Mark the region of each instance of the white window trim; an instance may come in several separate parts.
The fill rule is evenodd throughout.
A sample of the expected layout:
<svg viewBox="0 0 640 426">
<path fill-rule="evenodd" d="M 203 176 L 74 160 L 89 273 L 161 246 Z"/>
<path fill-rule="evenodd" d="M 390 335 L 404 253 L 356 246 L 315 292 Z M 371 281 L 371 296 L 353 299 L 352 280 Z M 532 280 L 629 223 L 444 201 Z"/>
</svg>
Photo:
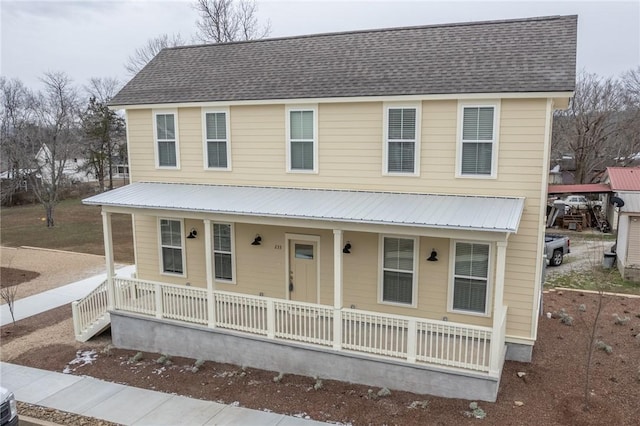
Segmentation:
<svg viewBox="0 0 640 426">
<path fill-rule="evenodd" d="M 286 140 L 286 169 L 287 173 L 318 174 L 319 167 L 318 166 L 319 161 L 318 154 L 318 104 L 310 104 L 304 105 L 288 106 L 285 110 Z M 290 113 L 296 111 L 313 111 L 314 116 L 313 131 L 314 135 L 313 140 L 313 170 L 307 170 L 291 169 L 291 148 Z"/>
<path fill-rule="evenodd" d="M 175 170 L 180 169 L 180 151 L 179 138 L 178 115 L 178 111 L 174 109 L 154 109 L 152 116 L 154 148 L 155 160 L 155 169 L 171 169 Z M 157 115 L 168 115 L 171 114 L 174 116 L 175 138 L 176 162 L 176 166 L 159 166 L 159 156 L 158 143 L 159 143 L 157 131 Z"/>
<path fill-rule="evenodd" d="M 501 104 L 500 100 L 486 100 L 484 101 L 458 101 L 458 108 L 456 132 L 456 138 L 457 142 L 456 151 L 456 164 L 455 177 L 466 179 L 497 179 L 499 145 L 500 125 L 500 116 Z M 494 107 L 493 137 L 491 174 L 487 175 L 482 175 L 462 174 L 462 152 L 463 142 L 462 138 L 463 116 L 464 108 L 473 108 L 476 107 Z"/>
<path fill-rule="evenodd" d="M 202 108 L 202 127 L 203 149 L 203 166 L 206 171 L 232 171 L 231 158 L 231 144 L 230 121 L 230 109 L 222 107 L 220 108 Z M 209 113 L 224 113 L 225 115 L 226 134 L 227 160 L 227 167 L 209 167 L 208 162 L 208 142 L 206 128 L 206 115 Z M 219 140 L 211 140 L 215 142 Z"/>
<path fill-rule="evenodd" d="M 383 139 L 382 143 L 383 147 L 382 170 L 382 174 L 386 176 L 420 176 L 421 150 L 421 128 L 422 118 L 421 103 L 385 103 L 383 110 Z M 416 109 L 416 130 L 414 161 L 414 173 L 390 172 L 388 170 L 388 124 L 389 110 L 392 109 Z"/>
<path fill-rule="evenodd" d="M 211 222 L 212 230 L 212 242 L 211 253 L 213 257 L 212 261 L 213 265 L 213 278 L 216 283 L 230 284 L 237 285 L 236 276 L 236 260 L 235 231 L 235 227 L 233 223 L 223 222 Z M 228 280 L 216 278 L 215 267 L 215 252 L 216 254 L 215 245 L 215 224 L 222 225 L 230 225 L 231 251 L 231 257 L 232 279 Z"/>
<path fill-rule="evenodd" d="M 418 285 L 419 281 L 418 277 L 419 253 L 419 238 L 405 235 L 383 234 L 379 234 L 378 245 L 378 304 L 389 305 L 408 308 L 417 308 L 418 290 Z M 413 276 L 412 289 L 412 303 L 410 304 L 388 301 L 383 300 L 384 268 L 384 238 L 391 238 L 408 239 L 413 240 L 413 268 L 412 272 Z"/>
<path fill-rule="evenodd" d="M 494 252 L 494 243 L 484 241 L 466 240 L 451 240 L 450 246 L 449 263 L 449 278 L 448 293 L 447 312 L 482 317 L 491 317 L 493 299 L 492 301 L 493 288 L 494 260 L 493 262 Z M 480 312 L 457 309 L 453 309 L 453 302 L 455 275 L 455 265 L 456 243 L 467 243 L 488 245 L 489 249 L 488 256 L 488 265 L 487 278 L 486 295 L 485 312 Z"/>
<path fill-rule="evenodd" d="M 159 264 L 159 268 L 160 274 L 166 276 L 183 277 L 187 277 L 186 250 L 185 238 L 184 231 L 184 223 L 183 219 L 174 218 L 168 217 L 157 217 L 157 230 L 158 246 Z M 161 220 L 176 221 L 180 223 L 181 249 L 182 260 L 183 270 L 182 274 L 169 272 L 165 272 L 163 266 L 163 255 L 162 250 L 163 246 L 162 242 L 161 225 Z"/>
</svg>

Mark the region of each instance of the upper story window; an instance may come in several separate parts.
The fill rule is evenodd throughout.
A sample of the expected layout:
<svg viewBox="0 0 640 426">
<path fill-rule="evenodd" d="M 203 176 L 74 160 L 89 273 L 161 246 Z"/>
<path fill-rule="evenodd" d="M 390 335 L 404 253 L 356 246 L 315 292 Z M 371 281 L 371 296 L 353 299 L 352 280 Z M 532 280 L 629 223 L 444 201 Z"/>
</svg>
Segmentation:
<svg viewBox="0 0 640 426">
<path fill-rule="evenodd" d="M 386 107 L 385 144 L 385 159 L 384 172 L 389 174 L 418 175 L 419 157 L 419 109 L 416 107 Z"/>
<path fill-rule="evenodd" d="M 455 311 L 464 311 L 468 313 L 487 314 L 488 310 L 489 268 L 489 262 L 490 248 L 489 244 L 484 243 L 464 242 L 455 242 L 452 300 L 452 309 Z"/>
<path fill-rule="evenodd" d="M 179 168 L 179 155 L 177 123 L 177 113 L 170 111 L 154 112 L 154 131 L 155 141 L 156 161 L 157 167 L 168 168 Z"/>
<path fill-rule="evenodd" d="M 317 108 L 311 108 L 289 109 L 287 115 L 288 121 L 287 166 L 287 170 L 291 172 L 317 172 Z"/>
<path fill-rule="evenodd" d="M 162 271 L 163 273 L 172 274 L 184 275 L 184 257 L 183 242 L 182 223 L 180 220 L 160 219 L 160 236 Z"/>
<path fill-rule="evenodd" d="M 230 170 L 230 153 L 228 125 L 228 111 L 204 111 L 204 118 L 205 150 L 205 168 L 209 169 Z"/>
<path fill-rule="evenodd" d="M 417 243 L 415 238 L 390 237 L 384 236 L 382 239 L 382 263 L 381 302 L 387 303 L 415 306 L 416 274 Z"/>
<path fill-rule="evenodd" d="M 214 241 L 214 263 L 215 279 L 219 281 L 234 282 L 234 276 L 233 242 L 233 228 L 231 224 L 214 223 L 213 237 Z"/>
<path fill-rule="evenodd" d="M 495 177 L 496 173 L 497 149 L 497 105 L 462 105 L 461 108 L 459 157 L 458 176 L 483 177 Z"/>
</svg>

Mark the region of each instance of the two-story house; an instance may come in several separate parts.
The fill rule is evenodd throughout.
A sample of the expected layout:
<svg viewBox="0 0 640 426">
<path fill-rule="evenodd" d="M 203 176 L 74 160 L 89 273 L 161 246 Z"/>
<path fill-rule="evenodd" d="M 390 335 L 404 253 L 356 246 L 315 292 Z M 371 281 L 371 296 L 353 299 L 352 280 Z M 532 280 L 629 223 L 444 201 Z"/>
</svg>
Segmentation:
<svg viewBox="0 0 640 426">
<path fill-rule="evenodd" d="M 85 199 L 86 204 L 103 206 L 108 281 L 75 307 L 77 339 L 86 339 L 110 319 L 115 346 L 232 363 L 266 369 L 453 397 L 495 400 L 505 358 L 529 362 L 535 341 L 541 294 L 544 222 L 553 110 L 566 107 L 574 89 L 577 16 L 539 18 L 373 30 L 172 48 L 161 51 L 112 101 L 112 107 L 126 110 L 131 185 Z M 126 213 L 132 215 L 137 276 L 114 277 L 111 214 Z"/>
</svg>

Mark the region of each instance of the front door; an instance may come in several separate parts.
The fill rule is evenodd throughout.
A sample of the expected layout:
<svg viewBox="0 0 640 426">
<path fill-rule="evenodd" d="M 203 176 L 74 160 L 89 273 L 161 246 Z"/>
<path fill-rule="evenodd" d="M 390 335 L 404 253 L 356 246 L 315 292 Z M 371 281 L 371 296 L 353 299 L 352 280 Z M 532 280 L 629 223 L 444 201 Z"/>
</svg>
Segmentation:
<svg viewBox="0 0 640 426">
<path fill-rule="evenodd" d="M 318 272 L 317 243 L 314 241 L 290 240 L 289 255 L 290 255 L 289 264 L 290 268 L 289 275 L 289 284 L 290 300 L 313 303 L 318 303 L 317 296 L 317 276 Z"/>
</svg>

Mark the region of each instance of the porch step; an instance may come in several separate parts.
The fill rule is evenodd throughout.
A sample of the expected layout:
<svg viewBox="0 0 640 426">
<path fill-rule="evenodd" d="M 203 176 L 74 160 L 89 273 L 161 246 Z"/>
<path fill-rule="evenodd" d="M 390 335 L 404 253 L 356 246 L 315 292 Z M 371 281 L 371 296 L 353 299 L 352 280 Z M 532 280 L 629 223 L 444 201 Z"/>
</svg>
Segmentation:
<svg viewBox="0 0 640 426">
<path fill-rule="evenodd" d="M 76 340 L 80 342 L 85 342 L 89 340 L 93 337 L 101 333 L 105 330 L 111 325 L 110 314 L 107 312 L 100 317 L 80 333 L 76 335 Z"/>
</svg>

